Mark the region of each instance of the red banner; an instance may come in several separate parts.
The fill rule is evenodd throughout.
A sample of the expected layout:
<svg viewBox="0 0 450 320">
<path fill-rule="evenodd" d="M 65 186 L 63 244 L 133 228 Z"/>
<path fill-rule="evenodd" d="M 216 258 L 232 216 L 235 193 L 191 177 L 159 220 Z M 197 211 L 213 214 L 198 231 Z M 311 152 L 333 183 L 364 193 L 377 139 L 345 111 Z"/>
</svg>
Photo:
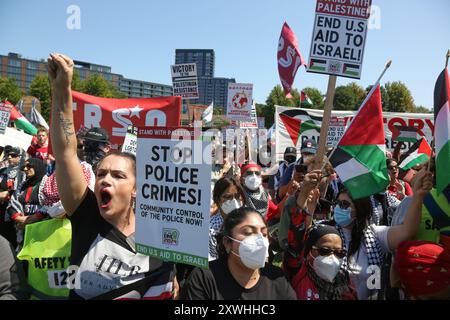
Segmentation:
<svg viewBox="0 0 450 320">
<path fill-rule="evenodd" d="M 97 127 L 105 128 L 108 132 L 110 136 L 110 140 L 113 149 L 117 149 L 123 143 L 127 130 L 128 126 L 132 125 L 137 127 L 142 126 L 175 127 L 180 126 L 181 104 L 181 97 L 136 98 L 124 99 L 101 98 L 73 91 L 73 110 L 75 130 L 77 131 L 83 126 L 88 128 Z"/>
<path fill-rule="evenodd" d="M 281 34 L 279 39 L 277 56 L 279 76 L 285 93 L 287 95 L 290 93 L 295 76 L 297 71 L 300 66 L 306 64 L 298 48 L 298 42 L 294 33 L 290 28 L 287 23 L 284 23 Z"/>
</svg>

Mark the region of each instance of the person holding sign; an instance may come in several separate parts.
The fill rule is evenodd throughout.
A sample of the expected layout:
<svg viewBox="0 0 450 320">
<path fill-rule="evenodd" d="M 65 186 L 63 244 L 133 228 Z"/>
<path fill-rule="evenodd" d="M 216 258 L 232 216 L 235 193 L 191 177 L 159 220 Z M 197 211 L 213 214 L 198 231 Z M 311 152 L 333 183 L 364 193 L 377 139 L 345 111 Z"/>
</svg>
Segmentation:
<svg viewBox="0 0 450 320">
<path fill-rule="evenodd" d="M 197 267 L 191 273 L 182 289 L 180 298 L 187 300 L 296 300 L 296 295 L 281 269 L 265 263 L 268 256 L 268 231 L 267 226 L 261 215 L 253 209 L 244 207 L 233 211 L 225 218 L 222 230 L 217 237 L 217 250 L 219 258 L 209 263 L 209 270 L 202 269 Z"/>
<path fill-rule="evenodd" d="M 72 59 L 60 54 L 51 54 L 48 60 L 48 71 L 52 89 L 51 143 L 57 163 L 56 176 L 61 201 L 72 224 L 72 244 L 70 265 L 67 271 L 67 282 L 70 289 L 69 299 L 163 299 L 172 297 L 173 279 L 173 264 L 154 259 L 136 252 L 134 243 L 135 221 L 134 204 L 136 196 L 136 165 L 134 156 L 126 153 L 109 154 L 100 160 L 97 165 L 94 192 L 89 190 L 77 155 L 77 146 L 72 109 L 72 99 L 71 84 L 74 64 Z"/>
</svg>

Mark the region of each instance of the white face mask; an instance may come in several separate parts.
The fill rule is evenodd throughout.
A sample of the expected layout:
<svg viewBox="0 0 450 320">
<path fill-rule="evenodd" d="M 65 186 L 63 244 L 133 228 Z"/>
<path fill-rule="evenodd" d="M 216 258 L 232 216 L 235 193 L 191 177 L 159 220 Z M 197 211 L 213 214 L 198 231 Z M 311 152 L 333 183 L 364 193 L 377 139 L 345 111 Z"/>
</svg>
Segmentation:
<svg viewBox="0 0 450 320">
<path fill-rule="evenodd" d="M 313 264 L 313 268 L 316 274 L 321 278 L 329 282 L 333 282 L 340 269 L 342 263 L 342 259 L 338 259 L 334 254 L 327 256 L 317 256 L 314 260 Z"/>
<path fill-rule="evenodd" d="M 239 201 L 235 199 L 231 199 L 233 200 L 228 200 L 222 203 L 220 207 L 222 211 L 226 214 L 228 214 L 234 210 L 240 208 L 242 205 L 243 204 Z"/>
<path fill-rule="evenodd" d="M 239 255 L 232 251 L 231 252 L 240 258 L 243 264 L 248 268 L 254 270 L 264 267 L 266 260 L 268 256 L 268 251 L 269 243 L 268 239 L 261 234 L 253 235 L 247 237 L 242 241 L 237 240 L 233 238 L 229 237 L 232 240 L 240 243 L 239 248 Z"/>
<path fill-rule="evenodd" d="M 254 174 L 250 175 L 245 178 L 245 186 L 249 189 L 253 191 L 257 190 L 261 185 L 262 181 L 261 177 L 257 176 Z"/>
</svg>

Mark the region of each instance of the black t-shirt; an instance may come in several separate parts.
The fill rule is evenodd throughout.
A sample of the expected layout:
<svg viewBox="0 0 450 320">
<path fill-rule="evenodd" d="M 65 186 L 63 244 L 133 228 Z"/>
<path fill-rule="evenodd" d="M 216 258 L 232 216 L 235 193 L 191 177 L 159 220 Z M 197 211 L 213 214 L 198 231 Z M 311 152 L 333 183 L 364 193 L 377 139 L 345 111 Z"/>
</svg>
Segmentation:
<svg viewBox="0 0 450 320">
<path fill-rule="evenodd" d="M 260 269 L 260 278 L 256 285 L 249 289 L 243 288 L 234 278 L 230 272 L 227 265 L 227 261 L 223 259 L 219 259 L 209 263 L 210 270 L 196 268 L 192 271 L 182 290 L 180 299 L 185 300 L 296 300 L 296 296 L 295 292 L 287 280 L 283 272 L 280 268 L 267 264 L 264 268 Z"/>
<path fill-rule="evenodd" d="M 172 291 L 172 283 L 174 272 L 174 265 L 135 252 L 134 235 L 127 237 L 103 218 L 100 213 L 94 193 L 90 189 L 78 208 L 70 217 L 72 225 L 72 246 L 69 273 L 70 281 L 76 286 L 70 293 L 70 299 L 103 299 L 132 298 L 143 299 L 170 298 Z M 71 277 L 71 271 L 73 267 L 77 268 L 77 277 Z"/>
</svg>

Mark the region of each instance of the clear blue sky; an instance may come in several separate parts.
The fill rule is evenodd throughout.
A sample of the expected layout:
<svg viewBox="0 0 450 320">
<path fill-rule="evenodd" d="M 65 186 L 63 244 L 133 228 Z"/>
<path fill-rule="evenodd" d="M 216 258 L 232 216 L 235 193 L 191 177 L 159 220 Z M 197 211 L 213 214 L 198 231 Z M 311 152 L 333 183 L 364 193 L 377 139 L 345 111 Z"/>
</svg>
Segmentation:
<svg viewBox="0 0 450 320">
<path fill-rule="evenodd" d="M 214 49 L 216 55 L 215 76 L 234 77 L 237 82 L 254 83 L 254 99 L 262 104 L 272 88 L 279 83 L 276 60 L 276 49 L 283 21 L 287 21 L 296 34 L 303 57 L 308 58 L 313 24 L 315 0 L 167 0 L 163 1 L 61 0 L 0 0 L 0 53 L 16 52 L 33 59 L 47 58 L 49 52 L 62 52 L 75 59 L 111 66 L 113 72 L 122 74 L 129 78 L 171 84 L 170 67 L 174 62 L 175 48 L 199 48 Z M 416 104 L 432 107 L 435 80 L 444 67 L 446 53 L 450 46 L 450 18 L 450 0 L 373 0 L 373 4 L 380 8 L 381 18 L 381 29 L 370 29 L 367 36 L 362 77 L 358 82 L 363 88 L 375 81 L 388 59 L 394 60 L 392 66 L 385 76 L 383 82 L 401 80 L 410 88 Z M 327 76 L 307 73 L 302 68 L 297 75 L 294 86 L 299 89 L 310 86 L 326 91 Z M 70 30 L 66 27 L 67 7 L 73 4 L 81 8 L 81 30 Z M 345 84 L 353 80 L 338 77 L 338 85 Z"/>
</svg>

